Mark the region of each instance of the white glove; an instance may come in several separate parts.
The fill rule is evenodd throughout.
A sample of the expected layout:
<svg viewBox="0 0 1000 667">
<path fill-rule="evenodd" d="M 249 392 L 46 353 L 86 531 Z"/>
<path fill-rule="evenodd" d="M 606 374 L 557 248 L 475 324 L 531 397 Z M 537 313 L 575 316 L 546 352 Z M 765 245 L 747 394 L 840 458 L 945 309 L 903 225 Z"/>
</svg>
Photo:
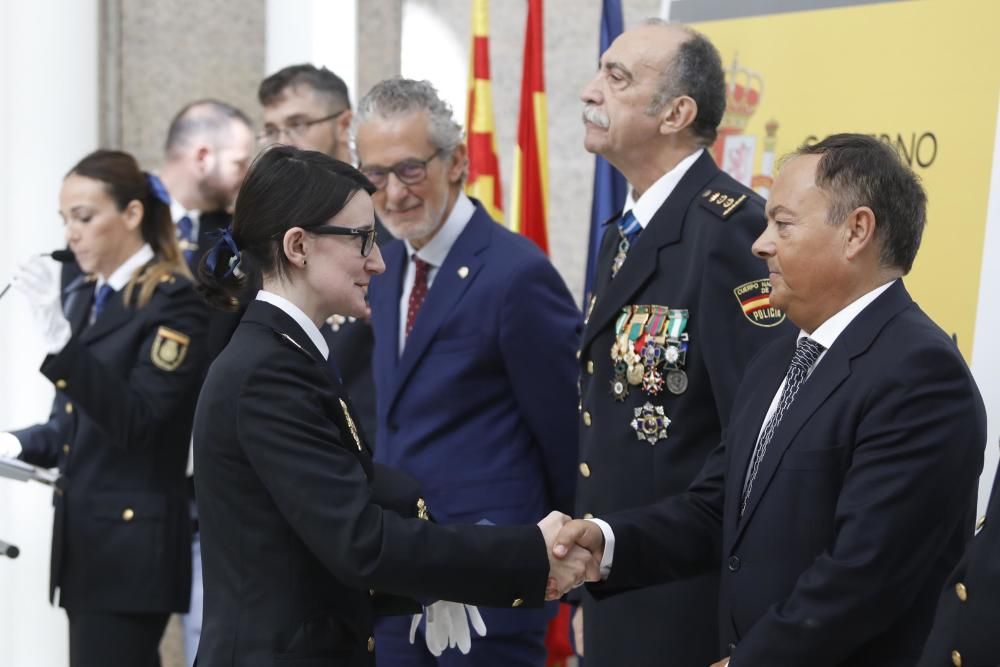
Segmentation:
<svg viewBox="0 0 1000 667">
<path fill-rule="evenodd" d="M 62 350 L 71 337 L 71 328 L 62 311 L 58 276 L 53 274 L 48 265 L 52 261 L 42 257 L 35 257 L 20 266 L 12 281 L 12 287 L 23 294 L 28 300 L 34 317 L 40 328 L 43 347 L 48 354 L 55 354 Z"/>
<path fill-rule="evenodd" d="M 471 649 L 471 636 L 469 626 L 470 619 L 473 628 L 480 637 L 486 636 L 487 628 L 476 606 L 446 601 L 438 601 L 425 608 L 427 619 L 425 637 L 428 650 L 436 657 L 441 655 L 446 648 L 456 647 L 464 654 L 468 654 Z M 415 614 L 412 619 L 409 638 L 412 645 L 414 643 L 416 630 L 420 623 L 423 614 Z"/>
<path fill-rule="evenodd" d="M 12 434 L 3 432 L 5 433 L 0 433 L 0 457 L 16 458 L 22 452 L 22 446 L 18 438 Z"/>
</svg>

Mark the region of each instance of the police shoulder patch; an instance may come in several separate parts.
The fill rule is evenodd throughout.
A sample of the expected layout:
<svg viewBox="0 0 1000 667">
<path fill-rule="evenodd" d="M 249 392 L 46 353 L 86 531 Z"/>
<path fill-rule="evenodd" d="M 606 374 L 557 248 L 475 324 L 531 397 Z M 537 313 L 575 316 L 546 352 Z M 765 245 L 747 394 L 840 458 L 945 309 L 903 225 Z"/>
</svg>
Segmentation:
<svg viewBox="0 0 1000 667">
<path fill-rule="evenodd" d="M 775 327 L 785 320 L 785 314 L 771 305 L 769 296 L 772 288 L 770 279 L 764 278 L 742 284 L 733 289 L 733 293 L 747 320 L 754 325 L 762 327 Z"/>
<path fill-rule="evenodd" d="M 164 326 L 160 326 L 157 332 L 151 348 L 151 360 L 156 367 L 166 371 L 171 372 L 180 367 L 186 357 L 191 338 L 186 335 Z"/>
<path fill-rule="evenodd" d="M 701 194 L 699 201 L 703 207 L 711 211 L 719 217 L 723 219 L 727 219 L 745 203 L 748 199 L 747 193 L 731 193 L 720 190 L 712 189 L 706 189 Z"/>
</svg>

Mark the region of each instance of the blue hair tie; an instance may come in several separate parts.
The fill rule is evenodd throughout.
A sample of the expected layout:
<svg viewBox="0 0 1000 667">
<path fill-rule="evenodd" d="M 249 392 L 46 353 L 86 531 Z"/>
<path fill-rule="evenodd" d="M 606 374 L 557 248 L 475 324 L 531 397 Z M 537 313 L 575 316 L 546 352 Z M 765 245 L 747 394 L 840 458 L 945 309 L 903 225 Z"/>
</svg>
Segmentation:
<svg viewBox="0 0 1000 667">
<path fill-rule="evenodd" d="M 171 199 L 162 181 L 155 174 L 147 172 L 146 175 L 146 179 L 150 190 L 154 197 L 166 205 L 170 207 Z"/>
<path fill-rule="evenodd" d="M 242 258 L 242 254 L 231 233 L 230 228 L 226 228 L 210 234 L 219 238 L 214 245 L 209 251 L 205 260 L 205 265 L 214 276 L 218 263 L 224 251 L 228 249 L 231 253 L 231 257 L 228 261 L 228 269 L 223 278 L 233 275 L 238 278 L 242 278 L 244 274 L 240 268 Z"/>
</svg>

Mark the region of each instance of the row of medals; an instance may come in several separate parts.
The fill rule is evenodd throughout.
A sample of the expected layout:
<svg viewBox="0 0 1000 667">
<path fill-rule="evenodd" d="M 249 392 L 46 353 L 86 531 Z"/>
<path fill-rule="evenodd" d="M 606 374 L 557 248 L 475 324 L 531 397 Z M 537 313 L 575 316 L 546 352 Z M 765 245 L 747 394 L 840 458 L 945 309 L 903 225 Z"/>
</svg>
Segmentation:
<svg viewBox="0 0 1000 667">
<path fill-rule="evenodd" d="M 671 394 L 680 395 L 688 389 L 688 378 L 684 369 L 688 338 L 687 333 L 682 333 L 679 338 L 667 338 L 664 334 L 655 335 L 645 334 L 633 342 L 628 335 L 629 326 L 627 322 L 624 331 L 618 334 L 611 350 L 611 356 L 614 366 L 614 377 L 611 383 L 611 392 L 616 401 L 622 402 L 629 395 L 630 387 L 641 387 L 644 392 L 653 396 L 660 394 L 665 386 Z"/>
</svg>

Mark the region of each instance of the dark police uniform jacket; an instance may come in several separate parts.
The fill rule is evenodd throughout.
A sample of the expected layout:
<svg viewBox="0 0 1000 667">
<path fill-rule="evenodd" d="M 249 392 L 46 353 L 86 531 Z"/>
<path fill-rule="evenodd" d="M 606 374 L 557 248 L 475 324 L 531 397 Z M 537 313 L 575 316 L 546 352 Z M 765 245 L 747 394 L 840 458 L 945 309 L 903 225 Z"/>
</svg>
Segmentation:
<svg viewBox="0 0 1000 667">
<path fill-rule="evenodd" d="M 43 467 L 58 467 L 62 476 L 56 490 L 50 587 L 60 589 L 59 604 L 69 610 L 132 613 L 166 613 L 187 611 L 191 577 L 190 538 L 185 472 L 195 400 L 203 370 L 204 309 L 189 280 L 178 275 L 160 283 L 145 307 L 136 307 L 139 287 L 134 290 L 132 303 L 126 305 L 121 291 L 112 297 L 95 323 L 87 324 L 93 300 L 94 283 L 81 275 L 69 287 L 63 303 L 74 334 L 62 351 L 45 359 L 40 371 L 56 385 L 57 392 L 49 422 L 15 432 L 23 446 L 22 460 Z"/>
<path fill-rule="evenodd" d="M 548 569 L 544 543 L 537 527 L 440 526 L 381 509 L 370 497 L 373 472 L 370 453 L 345 395 L 307 334 L 281 309 L 258 300 L 251 303 L 229 345 L 212 365 L 200 396 L 194 429 L 196 486 L 199 504 L 205 589 L 204 621 L 198 658 L 200 667 L 282 665 L 311 666 L 374 665 L 372 589 L 420 598 L 442 598 L 496 606 L 541 606 Z"/>
<path fill-rule="evenodd" d="M 576 507 L 578 516 L 596 515 L 648 504 L 686 489 L 720 440 L 729 418 L 733 395 L 748 360 L 784 326 L 784 316 L 770 308 L 767 299 L 770 287 L 765 263 L 751 255 L 751 244 L 766 226 L 762 199 L 718 169 L 706 151 L 693 164 L 633 244 L 619 273 L 612 280 L 611 267 L 620 239 L 614 220 L 608 224 L 601 248 L 593 302 L 589 304 L 581 351 L 580 473 Z M 718 596 L 716 575 L 710 573 L 700 578 L 618 596 L 597 603 L 584 593 L 586 660 L 594 667 L 658 665 L 705 667 L 717 653 L 716 609 Z M 672 380 L 666 363 L 657 367 L 663 383 L 657 394 L 642 390 L 643 386 L 626 384 L 629 394 L 619 401 L 612 395 L 617 363 L 610 357 L 623 309 L 653 305 L 675 310 L 675 327 L 679 326 L 681 311 L 686 311 L 686 324 L 674 346 L 681 352 Z M 671 420 L 664 430 L 649 434 L 653 441 L 638 438 L 644 420 L 660 418 Z"/>
<path fill-rule="evenodd" d="M 977 520 L 977 534 L 967 545 L 962 559 L 949 577 L 939 600 L 935 619 L 918 667 L 994 667 L 1000 664 L 1000 475 L 996 475 L 992 489 L 987 514 Z"/>
<path fill-rule="evenodd" d="M 732 655 L 731 667 L 907 667 L 916 664 L 943 582 L 960 557 L 972 520 L 986 434 L 985 410 L 978 389 L 955 344 L 914 303 L 899 280 L 867 306 L 839 336 L 802 385 L 768 445 L 745 512 L 740 516 L 743 483 L 766 413 L 784 377 L 796 345 L 796 334 L 782 336 L 751 361 L 734 401 L 725 442 L 716 449 L 689 491 L 651 506 L 605 517 L 615 533 L 614 563 L 606 587 L 627 587 L 688 576 L 714 566 L 721 570 L 720 627 L 723 655 Z"/>
</svg>

